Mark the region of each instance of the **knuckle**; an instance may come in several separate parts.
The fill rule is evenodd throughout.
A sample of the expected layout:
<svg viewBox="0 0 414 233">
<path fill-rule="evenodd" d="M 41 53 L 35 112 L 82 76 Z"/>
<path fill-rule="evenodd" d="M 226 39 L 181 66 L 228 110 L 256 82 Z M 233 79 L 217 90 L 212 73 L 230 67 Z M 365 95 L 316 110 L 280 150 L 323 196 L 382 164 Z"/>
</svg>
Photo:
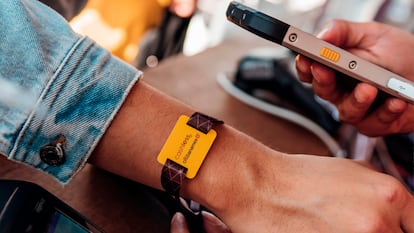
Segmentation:
<svg viewBox="0 0 414 233">
<path fill-rule="evenodd" d="M 315 94 L 319 96 L 321 98 L 325 100 L 329 101 L 334 104 L 336 105 L 335 103 L 337 99 L 337 96 L 333 93 L 331 91 L 327 91 L 318 87 L 316 87 L 315 89 L 314 87 Z M 338 109 L 338 106 L 337 107 Z"/>
<path fill-rule="evenodd" d="M 396 224 L 395 220 L 390 213 L 394 213 L 400 211 L 411 200 L 410 195 L 403 185 L 397 180 L 385 174 L 377 184 L 375 188 L 376 202 L 377 204 L 375 209 L 368 209 L 362 210 L 359 214 L 358 222 L 354 223 L 356 232 L 373 233 L 382 232 L 395 232 L 394 228 Z"/>
<path fill-rule="evenodd" d="M 388 204 L 392 205 L 396 205 L 401 202 L 405 202 L 403 201 L 406 200 L 406 196 L 407 191 L 398 180 L 394 179 L 395 178 L 388 177 L 388 179 L 385 179 L 384 182 L 383 186 L 381 188 L 378 192 L 378 194 L 383 201 Z"/>
<path fill-rule="evenodd" d="M 361 117 L 354 115 L 350 114 L 348 110 L 341 107 L 338 108 L 339 115 L 339 119 L 344 122 L 353 124 L 357 124 L 361 119 Z"/>
</svg>

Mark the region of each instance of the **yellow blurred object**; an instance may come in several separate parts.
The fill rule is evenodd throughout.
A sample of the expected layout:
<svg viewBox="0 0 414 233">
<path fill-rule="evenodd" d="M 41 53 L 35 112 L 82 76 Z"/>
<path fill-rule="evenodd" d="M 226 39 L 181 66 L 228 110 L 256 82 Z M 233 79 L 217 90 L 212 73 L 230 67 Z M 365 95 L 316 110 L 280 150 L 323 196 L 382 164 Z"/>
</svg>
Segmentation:
<svg viewBox="0 0 414 233">
<path fill-rule="evenodd" d="M 146 32 L 156 27 L 161 23 L 165 10 L 170 5 L 170 0 L 89 0 L 87 4 L 80 14 L 71 20 L 70 24 L 75 31 L 81 34 L 89 37 L 96 41 L 97 43 L 111 51 L 115 55 L 124 60 L 130 62 L 134 59 L 138 52 L 138 47 L 140 40 Z"/>
</svg>

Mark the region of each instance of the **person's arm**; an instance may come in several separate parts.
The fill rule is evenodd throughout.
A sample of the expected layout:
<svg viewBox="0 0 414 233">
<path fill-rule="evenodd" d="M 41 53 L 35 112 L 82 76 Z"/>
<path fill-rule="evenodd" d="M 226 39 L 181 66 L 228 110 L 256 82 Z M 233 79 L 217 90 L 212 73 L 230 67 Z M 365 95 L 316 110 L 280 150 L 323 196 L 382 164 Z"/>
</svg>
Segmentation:
<svg viewBox="0 0 414 233">
<path fill-rule="evenodd" d="M 7 156 L 11 160 L 21 162 L 52 175 L 62 183 L 67 183 L 83 166 L 117 111 L 121 106 L 131 88 L 141 75 L 139 71 L 116 58 L 89 38 L 83 37 L 73 32 L 64 18 L 37 0 L 9 0 L 0 2 L 0 145 L 0 154 Z"/>
<path fill-rule="evenodd" d="M 411 220 L 414 216 L 414 199 L 403 186 L 391 177 L 373 171 L 352 161 L 334 158 L 304 155 L 289 155 L 269 149 L 257 141 L 226 125 L 217 128 L 218 136 L 195 179 L 184 181 L 182 195 L 192 199 L 204 205 L 220 217 L 233 232 L 311 232 L 401 232 L 401 226 L 408 232 L 414 232 L 414 224 Z M 95 150 L 91 162 L 99 167 L 152 187 L 161 188 L 160 179 L 162 165 L 157 162 L 156 158 L 179 115 L 193 113 L 193 109 L 155 90 L 142 81 L 136 85 Z"/>
<path fill-rule="evenodd" d="M 35 104 L 19 108 L 0 96 L 0 152 L 13 160 L 28 164 L 53 175 L 62 183 L 68 182 L 90 157 L 90 162 L 104 169 L 132 180 L 160 189 L 161 166 L 155 159 L 179 115 L 184 114 L 189 115 L 195 110 L 153 89 L 143 81 L 136 82 L 141 73 L 114 57 L 91 41 L 73 33 L 63 19 L 37 1 L 27 0 L 0 1 L 0 69 L 1 79 L 23 88 L 26 92 L 5 94 L 10 99 L 18 99 L 24 95 L 33 96 Z M 217 128 L 218 136 L 196 178 L 184 182 L 181 194 L 202 204 L 213 211 L 234 233 L 267 232 L 347 232 L 403 232 L 414 233 L 414 199 L 401 184 L 391 177 L 371 170 L 350 160 L 304 155 L 288 155 L 272 150 L 250 137 L 224 124 Z M 46 148 L 65 149 L 46 154 L 46 160 L 40 156 L 46 145 L 63 136 L 64 140 Z M 54 160 L 57 153 L 63 153 L 65 160 Z"/>
<path fill-rule="evenodd" d="M 378 136 L 396 133 L 408 133 L 414 131 L 414 106 L 396 98 L 390 98 L 386 100 L 384 104 L 373 111 L 370 109 L 379 91 L 374 87 L 366 83 L 359 83 L 350 92 L 348 87 L 337 81 L 334 71 L 301 55 L 296 58 L 296 65 L 299 76 L 302 81 L 311 83 L 316 94 L 325 99 L 333 103 L 337 106 L 342 121 L 353 124 L 363 133 L 370 136 Z M 414 68 L 413 70 L 414 53 L 410 53 L 414 48 L 414 36 L 409 33 L 387 25 L 373 22 L 365 23 L 356 23 L 340 20 L 334 20 L 327 25 L 319 35 L 319 37 L 331 43 L 348 50 L 353 53 L 394 72 L 410 80 L 414 80 Z"/>
</svg>

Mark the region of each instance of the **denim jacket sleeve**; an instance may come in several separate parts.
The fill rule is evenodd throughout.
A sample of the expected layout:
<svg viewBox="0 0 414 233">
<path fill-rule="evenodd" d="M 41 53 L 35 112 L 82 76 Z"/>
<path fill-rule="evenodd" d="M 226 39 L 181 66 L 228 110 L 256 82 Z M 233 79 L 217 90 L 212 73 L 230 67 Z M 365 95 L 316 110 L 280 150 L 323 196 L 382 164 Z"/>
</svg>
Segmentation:
<svg viewBox="0 0 414 233">
<path fill-rule="evenodd" d="M 125 99 L 129 91 L 142 74 L 138 70 L 114 57 L 107 51 L 98 46 L 91 40 L 74 33 L 63 18 L 50 8 L 35 0 L 0 0 L 0 153 L 12 160 L 29 165 L 52 175 L 62 183 L 67 183 L 83 166 Z"/>
</svg>

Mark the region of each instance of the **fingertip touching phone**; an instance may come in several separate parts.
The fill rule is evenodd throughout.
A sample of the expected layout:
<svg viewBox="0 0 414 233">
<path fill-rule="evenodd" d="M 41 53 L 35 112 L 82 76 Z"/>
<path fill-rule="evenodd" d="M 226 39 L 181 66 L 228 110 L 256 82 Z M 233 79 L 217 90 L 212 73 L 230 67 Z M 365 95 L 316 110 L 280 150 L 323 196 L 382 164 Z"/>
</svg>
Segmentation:
<svg viewBox="0 0 414 233">
<path fill-rule="evenodd" d="M 342 49 L 288 24 L 240 3 L 236 1 L 232 1 L 229 5 L 226 14 L 228 20 L 241 27 L 265 39 L 269 40 L 285 47 L 297 53 L 301 54 L 329 67 L 341 73 L 354 78 L 360 81 L 368 83 L 389 94 L 412 104 L 414 104 L 414 82 L 406 79 L 375 64 L 369 62 Z"/>
<path fill-rule="evenodd" d="M 15 180 L 0 180 L 0 233 L 89 233 L 103 233 L 103 231 L 80 214 L 55 196 L 40 186 L 30 182 Z"/>
</svg>

